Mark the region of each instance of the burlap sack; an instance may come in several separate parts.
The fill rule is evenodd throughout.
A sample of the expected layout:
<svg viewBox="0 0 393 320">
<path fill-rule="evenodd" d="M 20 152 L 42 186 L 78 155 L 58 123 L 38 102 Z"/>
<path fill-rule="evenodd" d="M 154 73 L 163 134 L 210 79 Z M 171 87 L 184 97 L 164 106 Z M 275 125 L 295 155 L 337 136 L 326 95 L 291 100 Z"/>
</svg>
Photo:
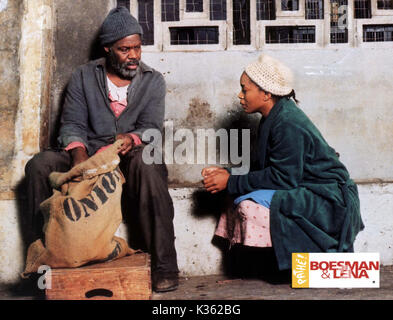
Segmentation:
<svg viewBox="0 0 393 320">
<path fill-rule="evenodd" d="M 86 161 L 74 167 L 70 171 L 63 173 L 54 172 L 50 174 L 49 179 L 54 191 L 53 196 L 41 203 L 40 207 L 43 214 L 45 223 L 43 229 L 45 236 L 45 246 L 41 239 L 32 243 L 28 249 L 26 265 L 21 277 L 26 277 L 29 273 L 36 272 L 40 265 L 48 265 L 53 268 L 68 267 L 77 267 L 93 261 L 99 262 L 112 260 L 136 252 L 129 248 L 125 240 L 114 235 L 122 220 L 121 203 L 122 184 L 125 180 L 118 166 L 120 160 L 118 154 L 123 140 L 119 140 L 105 150 L 93 156 Z"/>
</svg>

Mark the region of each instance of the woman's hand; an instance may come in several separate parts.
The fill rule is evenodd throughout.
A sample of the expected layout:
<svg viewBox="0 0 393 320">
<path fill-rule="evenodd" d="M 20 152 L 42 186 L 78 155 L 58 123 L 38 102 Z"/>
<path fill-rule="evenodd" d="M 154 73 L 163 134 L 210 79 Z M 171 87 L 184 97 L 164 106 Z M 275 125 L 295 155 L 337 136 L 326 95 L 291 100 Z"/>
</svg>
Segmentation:
<svg viewBox="0 0 393 320">
<path fill-rule="evenodd" d="M 202 170 L 201 175 L 205 178 L 212 173 L 217 170 L 223 169 L 221 167 L 211 166 L 212 167 L 207 167 L 203 169 Z"/>
<path fill-rule="evenodd" d="M 204 178 L 203 182 L 205 187 L 207 191 L 212 193 L 213 194 L 214 194 L 221 191 L 226 189 L 228 180 L 230 175 L 228 171 L 222 168 L 218 167 L 207 167 L 202 170 L 202 175 Z"/>
</svg>

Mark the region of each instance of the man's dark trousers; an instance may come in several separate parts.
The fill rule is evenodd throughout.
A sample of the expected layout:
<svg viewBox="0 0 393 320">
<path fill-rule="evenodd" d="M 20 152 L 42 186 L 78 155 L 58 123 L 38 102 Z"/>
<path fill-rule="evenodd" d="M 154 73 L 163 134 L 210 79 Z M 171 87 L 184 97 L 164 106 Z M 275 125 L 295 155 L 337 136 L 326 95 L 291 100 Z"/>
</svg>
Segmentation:
<svg viewBox="0 0 393 320">
<path fill-rule="evenodd" d="M 142 158 L 144 144 L 135 147 L 125 155 L 121 157 L 120 167 L 126 180 L 123 186 L 122 204 L 123 216 L 128 222 L 131 245 L 135 248 L 141 248 L 146 250 L 151 254 L 152 264 L 152 273 L 178 273 L 177 258 L 174 243 L 174 231 L 173 224 L 174 212 L 173 203 L 168 190 L 168 172 L 165 164 L 146 164 Z M 39 208 L 40 203 L 52 195 L 52 189 L 49 184 L 48 177 L 52 171 L 65 172 L 71 168 L 71 157 L 69 153 L 63 150 L 59 151 L 48 150 L 35 155 L 27 164 L 25 169 L 27 189 L 28 207 L 26 214 L 26 223 L 31 225 L 35 234 L 34 238 L 42 237 L 43 218 Z"/>
</svg>

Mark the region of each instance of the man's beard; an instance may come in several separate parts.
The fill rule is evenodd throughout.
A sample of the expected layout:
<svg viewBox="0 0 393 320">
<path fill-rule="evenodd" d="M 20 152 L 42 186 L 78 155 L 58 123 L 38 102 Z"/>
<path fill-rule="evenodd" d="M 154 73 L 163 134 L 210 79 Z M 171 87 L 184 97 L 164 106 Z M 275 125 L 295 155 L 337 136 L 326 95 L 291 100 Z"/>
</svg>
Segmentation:
<svg viewBox="0 0 393 320">
<path fill-rule="evenodd" d="M 114 50 L 109 50 L 109 64 L 111 68 L 116 74 L 122 78 L 129 80 L 131 80 L 136 75 L 137 71 L 137 69 L 134 70 L 128 69 L 128 66 L 134 64 L 139 65 L 139 61 L 135 59 L 131 60 L 130 62 L 120 63 L 117 58 L 113 51 Z"/>
</svg>

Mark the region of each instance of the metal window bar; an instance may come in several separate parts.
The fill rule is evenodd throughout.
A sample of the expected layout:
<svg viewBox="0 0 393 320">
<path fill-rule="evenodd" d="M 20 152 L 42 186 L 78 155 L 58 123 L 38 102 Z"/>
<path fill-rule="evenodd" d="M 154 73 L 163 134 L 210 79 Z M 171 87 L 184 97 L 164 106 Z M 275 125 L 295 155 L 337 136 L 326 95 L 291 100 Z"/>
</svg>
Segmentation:
<svg viewBox="0 0 393 320">
<path fill-rule="evenodd" d="M 179 0 L 162 0 L 161 3 L 161 19 L 163 22 L 170 21 L 178 21 L 180 20 L 179 15 Z"/>
<path fill-rule="evenodd" d="M 307 20 L 308 19 L 323 19 L 324 17 L 324 1 L 322 0 L 306 0 L 305 15 Z"/>
<path fill-rule="evenodd" d="M 299 10 L 299 0 L 281 0 L 281 10 L 284 11 L 295 11 Z"/>
<path fill-rule="evenodd" d="M 233 45 L 247 45 L 251 43 L 250 17 L 250 0 L 234 0 L 233 3 Z"/>
<path fill-rule="evenodd" d="M 355 0 L 354 3 L 354 14 L 355 18 L 371 18 L 371 0 Z"/>
<path fill-rule="evenodd" d="M 152 0 L 138 0 L 138 20 L 143 30 L 142 44 L 145 45 L 154 45 L 154 1 Z"/>
<path fill-rule="evenodd" d="M 226 0 L 210 0 L 210 7 L 209 5 L 210 13 L 210 20 L 226 20 L 227 18 L 227 7 Z"/>
<path fill-rule="evenodd" d="M 393 41 L 393 25 L 363 25 L 363 41 L 366 42 L 380 42 Z"/>
<path fill-rule="evenodd" d="M 219 30 L 217 26 L 213 26 L 211 27 L 170 27 L 169 29 L 170 33 L 171 45 L 198 45 L 219 44 Z"/>
<path fill-rule="evenodd" d="M 203 12 L 203 0 L 186 0 L 186 12 Z"/>
<path fill-rule="evenodd" d="M 266 44 L 274 44 L 295 43 L 315 43 L 315 26 L 266 26 Z"/>
<path fill-rule="evenodd" d="M 383 10 L 393 10 L 393 0 L 378 0 L 377 3 L 377 8 Z"/>
<path fill-rule="evenodd" d="M 117 7 L 127 7 L 125 8 L 130 9 L 130 0 L 117 0 Z"/>
<path fill-rule="evenodd" d="M 348 43 L 348 27 L 347 12 L 348 0 L 331 0 L 330 3 L 331 8 L 330 23 L 330 43 Z"/>
<path fill-rule="evenodd" d="M 257 0 L 256 4 L 257 8 L 257 20 L 274 20 L 276 19 L 276 15 L 275 0 Z"/>
</svg>

